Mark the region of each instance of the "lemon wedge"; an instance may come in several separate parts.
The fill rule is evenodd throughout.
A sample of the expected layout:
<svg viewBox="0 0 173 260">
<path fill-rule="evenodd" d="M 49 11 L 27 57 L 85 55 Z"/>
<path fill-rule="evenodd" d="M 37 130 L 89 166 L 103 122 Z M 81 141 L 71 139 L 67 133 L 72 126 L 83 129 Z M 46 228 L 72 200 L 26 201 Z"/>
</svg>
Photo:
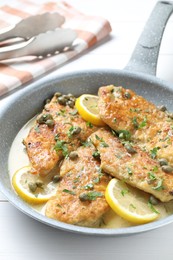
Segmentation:
<svg viewBox="0 0 173 260">
<path fill-rule="evenodd" d="M 98 96 L 93 95 L 89 94 L 84 94 L 82 95 L 76 99 L 76 103 L 75 104 L 76 108 L 83 119 L 95 125 L 100 126 L 104 126 L 105 124 L 101 119 L 99 115 L 98 104 Z"/>
<path fill-rule="evenodd" d="M 57 184 L 54 184 L 51 180 L 51 182 L 41 180 L 39 176 L 31 173 L 31 168 L 30 166 L 26 166 L 16 171 L 12 178 L 12 184 L 15 190 L 20 197 L 27 202 L 31 204 L 39 204 L 47 202 L 54 194 L 55 196 Z"/>
<path fill-rule="evenodd" d="M 106 190 L 105 195 L 105 197 L 108 203 L 113 210 L 120 216 L 130 222 L 137 224 L 142 224 L 147 223 L 153 221 L 158 218 L 159 212 L 148 202 L 149 200 L 148 194 L 145 194 L 145 193 L 126 184 L 122 181 L 119 180 L 115 178 L 113 178 L 109 183 Z"/>
</svg>

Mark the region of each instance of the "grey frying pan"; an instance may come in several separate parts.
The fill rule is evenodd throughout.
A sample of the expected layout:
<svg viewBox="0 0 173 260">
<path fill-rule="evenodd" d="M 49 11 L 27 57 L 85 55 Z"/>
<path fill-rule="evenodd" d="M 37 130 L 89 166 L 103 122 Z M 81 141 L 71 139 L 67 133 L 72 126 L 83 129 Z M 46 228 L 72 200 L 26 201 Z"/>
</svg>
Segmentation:
<svg viewBox="0 0 173 260">
<path fill-rule="evenodd" d="M 0 189 L 2 192 L 12 204 L 24 213 L 37 220 L 52 227 L 67 231 L 78 233 L 91 235 L 114 236 L 130 235 L 154 229 L 173 222 L 173 215 L 169 216 L 165 218 L 148 224 L 124 228 L 112 229 L 89 228 L 66 224 L 61 222 L 49 219 L 38 213 L 16 195 L 11 186 L 8 171 L 8 156 L 12 142 L 18 132 L 26 122 L 42 109 L 44 100 L 52 95 L 57 91 L 64 93 L 72 93 L 77 96 L 83 93 L 97 93 L 99 87 L 103 85 L 113 84 L 132 89 L 150 101 L 158 105 L 166 104 L 169 110 L 173 112 L 173 85 L 159 79 L 155 76 L 158 56 L 162 36 L 166 24 L 169 17 L 173 11 L 173 2 L 162 1 L 157 3 L 148 21 L 140 38 L 129 62 L 124 70 L 98 70 L 73 73 L 68 74 L 52 79 L 41 84 L 36 82 L 17 92 L 10 97 L 8 103 L 1 107 L 0 114 L 0 138 L 1 142 L 0 149 Z"/>
</svg>

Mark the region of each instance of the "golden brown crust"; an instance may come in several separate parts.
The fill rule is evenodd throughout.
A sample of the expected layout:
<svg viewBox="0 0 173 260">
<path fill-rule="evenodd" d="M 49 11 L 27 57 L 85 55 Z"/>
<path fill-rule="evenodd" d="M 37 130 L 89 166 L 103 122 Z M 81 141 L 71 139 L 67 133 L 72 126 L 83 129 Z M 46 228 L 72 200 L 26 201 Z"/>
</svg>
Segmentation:
<svg viewBox="0 0 173 260">
<path fill-rule="evenodd" d="M 112 85 L 108 86 L 99 88 L 99 103 L 98 103 L 101 119 L 113 129 L 118 132 L 118 131 L 127 130 L 131 135 L 131 139 L 139 145 L 143 149 L 145 149 L 149 152 L 156 148 L 157 148 L 157 158 L 165 158 L 169 163 L 173 165 L 173 120 L 169 117 L 167 113 L 160 111 L 156 106 L 137 94 L 131 90 L 120 87 L 116 87 Z"/>
<path fill-rule="evenodd" d="M 152 159 L 148 153 L 141 150 L 138 146 L 134 145 L 133 148 L 136 151 L 133 153 L 129 153 L 125 147 L 117 137 L 113 135 L 109 130 L 101 129 L 96 132 L 92 134 L 90 138 L 94 145 L 98 150 L 100 154 L 101 160 L 101 168 L 106 172 L 119 179 L 123 180 L 131 185 L 151 194 L 152 194 L 159 199 L 164 202 L 173 199 L 173 175 L 164 173 L 161 168 L 161 167 L 157 161 Z"/>
<path fill-rule="evenodd" d="M 30 131 L 24 142 L 30 161 L 35 171 L 40 174 L 44 175 L 50 172 L 63 157 L 63 149 L 54 150 L 56 142 L 55 137 L 63 144 L 67 151 L 67 153 L 73 150 L 76 150 L 81 143 L 86 140 L 89 135 L 97 129 L 95 126 L 91 127 L 87 125 L 87 122 L 83 120 L 77 112 L 75 108 L 71 108 L 67 106 L 60 105 L 57 101 L 56 95 L 54 96 L 50 103 L 46 104 L 44 109 L 42 113 L 37 118 L 44 114 L 51 114 L 53 118 L 54 122 L 54 127 L 49 127 L 45 124 L 36 124 Z M 71 135 L 70 129 L 74 127 L 81 127 L 81 132 L 75 135 Z"/>
<path fill-rule="evenodd" d="M 105 199 L 104 195 L 106 187 L 111 177 L 100 171 L 100 162 L 93 158 L 92 154 L 96 149 L 92 146 L 90 147 L 81 147 L 77 149 L 78 159 L 74 160 L 70 160 L 69 158 L 65 159 L 63 163 L 61 168 L 63 172 L 60 174 L 64 176 L 63 177 L 59 185 L 56 196 L 47 202 L 46 209 L 46 216 L 60 221 L 72 224 L 84 226 L 98 226 L 104 213 L 108 211 L 109 207 Z M 81 201 L 78 197 L 82 194 L 90 194 L 94 200 Z"/>
</svg>

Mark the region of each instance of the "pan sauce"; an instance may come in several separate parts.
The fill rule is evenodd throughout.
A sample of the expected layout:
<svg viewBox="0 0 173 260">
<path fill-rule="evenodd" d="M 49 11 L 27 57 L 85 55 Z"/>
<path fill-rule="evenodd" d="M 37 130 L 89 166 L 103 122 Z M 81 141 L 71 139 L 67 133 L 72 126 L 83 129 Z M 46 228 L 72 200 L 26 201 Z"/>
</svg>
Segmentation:
<svg viewBox="0 0 173 260">
<path fill-rule="evenodd" d="M 27 123 L 22 128 L 17 135 L 13 142 L 9 155 L 9 161 L 8 163 L 10 179 L 11 180 L 14 173 L 19 169 L 25 166 L 29 165 L 29 159 L 25 151 L 25 149 L 22 143 L 22 140 L 27 136 L 30 129 L 34 124 L 35 120 L 35 118 L 33 118 Z M 134 225 L 123 219 L 117 215 L 111 210 L 109 212 L 105 214 L 101 227 L 102 228 L 117 228 L 128 227 Z M 161 203 L 157 205 L 157 209 L 160 213 L 160 214 L 159 218 L 163 218 L 171 214 L 173 214 L 173 201 L 172 201 L 165 203 Z M 31 205 L 31 208 L 32 207 L 41 214 L 44 214 L 44 210 L 45 206 L 43 203 L 42 205 L 36 206 Z"/>
</svg>

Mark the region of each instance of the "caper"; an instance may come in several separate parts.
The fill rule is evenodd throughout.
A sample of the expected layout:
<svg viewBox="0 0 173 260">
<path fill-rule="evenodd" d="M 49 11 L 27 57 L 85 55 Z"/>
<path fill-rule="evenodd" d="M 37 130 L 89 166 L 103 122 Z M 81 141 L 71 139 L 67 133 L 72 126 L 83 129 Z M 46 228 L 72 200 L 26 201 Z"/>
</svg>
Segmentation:
<svg viewBox="0 0 173 260">
<path fill-rule="evenodd" d="M 51 100 L 50 99 L 46 99 L 45 101 L 45 105 L 46 104 L 50 103 Z"/>
<path fill-rule="evenodd" d="M 71 108 L 73 108 L 75 104 L 75 101 L 72 100 L 68 100 L 66 104 L 67 105 Z"/>
<path fill-rule="evenodd" d="M 59 97 L 63 95 L 59 92 L 56 92 L 55 95 L 55 97 Z"/>
<path fill-rule="evenodd" d="M 74 128 L 71 133 L 73 135 L 79 134 L 80 133 L 82 129 L 79 127 L 74 127 Z"/>
<path fill-rule="evenodd" d="M 167 109 L 165 105 L 160 105 L 162 106 L 158 106 L 158 109 L 163 112 L 165 112 Z"/>
<path fill-rule="evenodd" d="M 53 183 L 56 183 L 60 181 L 61 180 L 61 176 L 60 175 L 57 175 L 53 176 L 53 180 L 52 178 Z"/>
<path fill-rule="evenodd" d="M 74 98 L 74 95 L 70 93 L 69 93 L 66 95 L 70 98 Z"/>
<path fill-rule="evenodd" d="M 51 119 L 52 121 L 53 118 L 51 114 L 43 114 L 41 115 L 37 118 L 37 122 L 40 124 L 44 124 L 48 119 Z"/>
<path fill-rule="evenodd" d="M 169 165 L 164 165 L 163 164 L 162 169 L 165 173 L 173 173 L 173 167 Z"/>
<path fill-rule="evenodd" d="M 37 188 L 37 187 L 36 183 L 30 182 L 29 181 L 28 186 L 31 192 L 35 192 Z"/>
<path fill-rule="evenodd" d="M 152 194 L 149 199 L 149 202 L 153 205 L 157 205 L 159 203 L 158 199 L 153 196 Z"/>
<path fill-rule="evenodd" d="M 39 180 L 37 180 L 36 183 L 37 187 L 41 187 L 40 188 L 44 185 L 43 181 Z"/>
<path fill-rule="evenodd" d="M 173 113 L 168 113 L 168 117 L 172 119 L 173 119 Z"/>
<path fill-rule="evenodd" d="M 159 161 L 160 166 L 167 165 L 168 165 L 168 161 L 164 158 L 160 158 Z"/>
<path fill-rule="evenodd" d="M 89 200 L 88 193 L 83 193 L 79 195 L 79 199 L 82 201 L 88 201 Z"/>
<path fill-rule="evenodd" d="M 131 98 L 131 94 L 129 92 L 125 92 L 124 95 L 125 98 L 130 99 Z"/>
<path fill-rule="evenodd" d="M 59 96 L 61 97 L 57 97 L 59 98 L 57 99 L 59 104 L 62 105 L 66 105 L 66 101 L 67 101 L 63 96 Z"/>
<path fill-rule="evenodd" d="M 126 149 L 128 153 L 132 154 L 136 153 L 136 150 L 132 147 L 133 146 L 129 144 L 125 144 L 124 146 Z"/>
<path fill-rule="evenodd" d="M 70 97 L 70 100 L 74 101 L 75 103 L 76 99 L 73 95 L 73 97 Z"/>
<path fill-rule="evenodd" d="M 54 124 L 54 120 L 50 119 L 49 119 L 45 122 L 48 127 L 53 127 L 55 123 Z"/>
<path fill-rule="evenodd" d="M 78 153 L 74 151 L 69 154 L 69 158 L 72 160 L 76 160 L 78 157 Z"/>
<path fill-rule="evenodd" d="M 62 96 L 66 101 L 70 99 L 71 98 L 67 96 L 69 95 L 62 95 Z"/>
</svg>

